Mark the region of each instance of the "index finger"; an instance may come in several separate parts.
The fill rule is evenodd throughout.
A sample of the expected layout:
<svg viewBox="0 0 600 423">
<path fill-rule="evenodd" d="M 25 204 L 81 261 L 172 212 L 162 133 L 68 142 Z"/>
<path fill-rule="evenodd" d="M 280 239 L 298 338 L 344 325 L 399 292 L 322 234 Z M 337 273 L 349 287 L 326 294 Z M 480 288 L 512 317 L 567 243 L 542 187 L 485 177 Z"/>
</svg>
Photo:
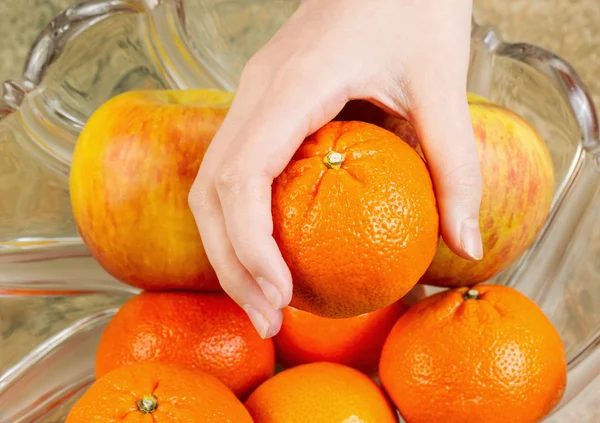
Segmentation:
<svg viewBox="0 0 600 423">
<path fill-rule="evenodd" d="M 283 307 L 290 302 L 292 295 L 292 277 L 273 236 L 273 225 L 271 209 L 271 186 L 274 178 L 283 171 L 306 136 L 331 120 L 344 106 L 346 99 L 337 86 L 309 80 L 302 83 L 297 82 L 283 87 L 272 86 L 230 145 L 227 162 L 216 175 L 217 192 L 222 205 L 228 236 L 239 260 L 255 279 L 267 297 L 274 300 L 273 306 Z"/>
</svg>

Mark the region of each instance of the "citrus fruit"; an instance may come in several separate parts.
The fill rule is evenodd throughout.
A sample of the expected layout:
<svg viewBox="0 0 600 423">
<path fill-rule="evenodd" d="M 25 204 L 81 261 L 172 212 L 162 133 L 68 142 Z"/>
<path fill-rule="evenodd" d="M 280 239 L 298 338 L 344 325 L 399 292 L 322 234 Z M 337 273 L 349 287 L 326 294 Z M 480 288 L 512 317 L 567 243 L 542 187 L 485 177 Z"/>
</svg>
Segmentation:
<svg viewBox="0 0 600 423">
<path fill-rule="evenodd" d="M 566 381 L 566 364 L 564 347 L 559 335 L 551 323 L 534 302 L 514 289 L 499 285 L 482 285 L 472 288 L 458 288 L 433 295 L 412 306 L 396 323 L 384 345 L 380 362 L 380 380 L 407 423 L 427 423 L 431 422 L 462 423 L 538 422 L 553 409 L 563 395 Z"/>
<path fill-rule="evenodd" d="M 369 377 L 357 370 L 337 363 L 315 362 L 294 367 L 279 373 L 262 384 L 248 397 L 245 404 L 255 423 L 397 423 L 397 415 L 381 388 Z"/>
<path fill-rule="evenodd" d="M 382 347 L 389 332 L 397 320 L 407 307 L 401 300 L 391 305 L 375 311 L 346 319 L 330 319 L 314 315 L 308 312 L 289 307 L 283 308 L 283 321 L 280 331 L 274 338 L 276 354 L 280 363 L 285 368 L 307 363 L 323 361 L 334 362 L 350 366 L 369 374 L 376 372 Z"/>
<path fill-rule="evenodd" d="M 102 423 L 113 422 L 144 423 L 159 422 L 212 423 L 252 423 L 252 419 L 239 399 L 218 379 L 203 372 L 172 363 L 137 363 L 113 370 L 94 382 L 73 407 L 67 416 L 66 423 Z"/>
<path fill-rule="evenodd" d="M 439 219 L 431 177 L 424 162 L 415 150 L 393 133 L 372 124 L 356 121 L 334 121 L 327 124 L 306 139 L 282 173 L 274 180 L 272 201 L 273 235 L 292 274 L 294 289 L 291 306 L 323 317 L 345 318 L 371 312 L 396 302 L 414 286 L 430 264 L 437 248 Z"/>
<path fill-rule="evenodd" d="M 152 361 L 178 363 L 202 370 L 218 378 L 238 396 L 243 397 L 274 373 L 275 363 L 274 345 L 272 339 L 262 339 L 253 327 L 245 312 L 224 293 L 196 293 L 180 291 L 165 292 L 143 292 L 127 301 L 108 324 L 103 333 L 97 350 L 96 361 L 96 376 L 100 377 L 115 368 L 132 363 Z"/>
</svg>

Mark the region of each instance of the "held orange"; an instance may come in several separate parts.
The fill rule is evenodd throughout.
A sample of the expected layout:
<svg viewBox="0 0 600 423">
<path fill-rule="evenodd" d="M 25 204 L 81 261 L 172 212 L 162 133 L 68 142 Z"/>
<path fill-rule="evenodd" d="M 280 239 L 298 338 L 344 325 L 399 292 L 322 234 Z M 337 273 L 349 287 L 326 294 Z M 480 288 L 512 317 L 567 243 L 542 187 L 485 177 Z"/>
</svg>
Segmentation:
<svg viewBox="0 0 600 423">
<path fill-rule="evenodd" d="M 318 362 L 298 366 L 285 370 L 266 381 L 250 395 L 245 404 L 255 423 L 397 423 L 397 415 L 381 388 L 370 378 L 356 369 L 334 363 Z"/>
<path fill-rule="evenodd" d="M 140 423 L 160 422 L 211 423 L 252 423 L 252 420 L 244 406 L 226 386 L 214 377 L 203 372 L 172 363 L 138 363 L 113 370 L 96 381 L 76 403 L 67 416 L 66 423 L 98 423 L 117 422 Z"/>
<path fill-rule="evenodd" d="M 279 362 L 285 367 L 292 367 L 296 365 L 322 361 L 333 362 L 350 366 L 369 374 L 376 372 L 383 344 L 389 332 L 399 317 L 406 311 L 407 307 L 401 300 L 388 306 L 370 313 L 366 313 L 355 317 L 343 319 L 331 319 L 317 316 L 307 312 L 289 307 L 283 308 L 283 321 L 280 331 L 274 338 L 276 352 Z"/>
<path fill-rule="evenodd" d="M 555 178 L 552 158 L 544 140 L 531 123 L 514 111 L 483 97 L 467 92 L 471 120 L 481 166 L 483 187 L 480 211 L 480 225 L 484 254 L 482 259 L 477 261 L 463 259 L 450 250 L 442 239 L 439 244 L 435 257 L 420 282 L 424 284 L 445 287 L 468 286 L 488 280 L 515 263 L 532 244 L 543 229 L 549 214 L 554 192 Z M 391 116 L 368 102 L 355 100 L 348 103 L 336 119 L 363 120 L 390 130 L 413 147 L 424 157 L 418 136 L 413 126 L 407 120 Z"/>
<path fill-rule="evenodd" d="M 329 318 L 347 318 L 374 311 L 397 301 L 414 286 L 430 264 L 437 248 L 439 219 L 431 177 L 424 162 L 415 150 L 393 133 L 369 123 L 334 121 L 326 125 L 305 140 L 289 164 L 273 183 L 272 211 L 274 227 L 273 234 L 292 273 L 294 290 L 291 307 Z"/>
<path fill-rule="evenodd" d="M 133 363 L 144 362 L 174 362 L 204 371 L 218 378 L 239 397 L 243 398 L 262 382 L 274 374 L 275 356 L 272 339 L 261 339 L 243 310 L 224 293 L 173 292 L 143 292 L 126 302 L 106 327 L 99 344 L 96 357 L 96 376 L 100 377 L 113 369 Z"/>
<path fill-rule="evenodd" d="M 535 303 L 514 289 L 499 285 L 482 285 L 472 288 L 458 288 L 433 295 L 414 305 L 396 323 L 384 345 L 380 362 L 380 380 L 407 423 L 445 422 L 450 423 L 500 423 L 508 422 L 531 423 L 540 422 L 558 403 L 564 392 L 566 381 L 566 363 L 564 347 L 559 335 L 551 323 Z"/>
</svg>

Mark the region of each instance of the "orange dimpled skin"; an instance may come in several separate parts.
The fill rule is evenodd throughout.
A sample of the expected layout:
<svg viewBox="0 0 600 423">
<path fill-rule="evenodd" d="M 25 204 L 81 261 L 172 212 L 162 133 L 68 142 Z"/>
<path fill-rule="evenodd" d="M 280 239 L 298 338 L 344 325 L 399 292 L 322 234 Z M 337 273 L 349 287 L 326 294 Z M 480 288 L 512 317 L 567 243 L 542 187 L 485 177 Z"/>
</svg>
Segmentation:
<svg viewBox="0 0 600 423">
<path fill-rule="evenodd" d="M 273 233 L 293 277 L 294 291 L 291 306 L 323 317 L 346 318 L 374 311 L 397 301 L 414 286 L 432 261 L 438 244 L 439 219 L 431 177 L 424 162 L 415 150 L 391 132 L 368 123 L 335 121 L 328 124 L 306 139 L 284 171 L 274 180 L 272 206 L 274 229 Z"/>
<path fill-rule="evenodd" d="M 224 293 L 173 292 L 144 292 L 132 298 L 124 304 L 107 326 L 101 338 L 96 357 L 96 376 L 100 377 L 117 367 L 140 362 L 173 362 L 202 370 L 218 378 L 242 399 L 257 386 L 274 373 L 275 363 L 274 345 L 272 339 L 261 339 L 252 325 L 245 312 Z"/>
<path fill-rule="evenodd" d="M 498 285 L 481 285 L 474 288 L 458 288 L 428 297 L 409 309 L 396 323 L 384 345 L 380 362 L 380 380 L 407 423 L 429 423 L 438 421 L 448 423 L 499 423 L 510 422 L 529 423 L 540 422 L 558 403 L 564 392 L 567 374 L 564 346 L 557 331 L 535 303 L 514 289 Z"/>
<path fill-rule="evenodd" d="M 255 423 L 397 423 L 398 419 L 395 411 L 382 390 L 372 379 L 355 369 L 335 363 L 320 362 L 301 365 L 281 372 L 265 382 L 250 395 L 245 404 Z"/>
<path fill-rule="evenodd" d="M 276 353 L 281 364 L 285 367 L 291 367 L 301 364 L 323 361 L 334 362 L 350 366 L 369 374 L 376 372 L 382 347 L 389 332 L 397 320 L 408 307 L 403 302 L 400 301 L 376 311 L 345 319 L 331 319 L 317 316 L 307 312 L 289 307 L 283 308 L 283 323 L 279 332 L 274 338 Z"/>
<path fill-rule="evenodd" d="M 65 423 L 103 423 L 116 422 L 141 423 L 252 423 L 252 420 L 244 406 L 226 386 L 214 377 L 202 372 L 171 363 L 142 363 L 119 368 L 107 374 L 95 382 L 76 403 L 69 413 Z"/>
</svg>

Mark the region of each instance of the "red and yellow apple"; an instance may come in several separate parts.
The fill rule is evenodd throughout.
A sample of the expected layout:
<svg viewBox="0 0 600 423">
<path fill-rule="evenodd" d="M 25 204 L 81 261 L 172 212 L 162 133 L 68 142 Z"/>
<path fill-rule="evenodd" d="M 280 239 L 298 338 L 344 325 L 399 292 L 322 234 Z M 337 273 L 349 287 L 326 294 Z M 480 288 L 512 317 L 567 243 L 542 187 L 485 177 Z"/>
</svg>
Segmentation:
<svg viewBox="0 0 600 423">
<path fill-rule="evenodd" d="M 105 270 L 119 280 L 136 287 L 149 290 L 168 289 L 220 290 L 217 277 L 208 260 L 196 225 L 187 200 L 189 192 L 207 148 L 226 115 L 233 98 L 233 93 L 199 89 L 183 91 L 172 90 L 132 91 L 115 96 L 97 109 L 86 123 L 75 146 L 70 177 L 70 191 L 73 215 L 80 234 L 90 252 Z"/>
<path fill-rule="evenodd" d="M 461 258 L 453 253 L 441 239 L 432 263 L 420 281 L 425 284 L 447 287 L 466 286 L 486 281 L 509 267 L 528 249 L 539 234 L 548 217 L 554 192 L 554 175 L 552 159 L 545 143 L 531 124 L 513 111 L 476 96 L 469 95 L 469 104 L 472 124 L 478 148 L 483 181 L 483 193 L 480 211 L 480 223 L 484 255 L 482 260 L 476 262 Z M 407 131 L 407 122 L 404 129 L 396 128 L 396 133 Z"/>
</svg>

